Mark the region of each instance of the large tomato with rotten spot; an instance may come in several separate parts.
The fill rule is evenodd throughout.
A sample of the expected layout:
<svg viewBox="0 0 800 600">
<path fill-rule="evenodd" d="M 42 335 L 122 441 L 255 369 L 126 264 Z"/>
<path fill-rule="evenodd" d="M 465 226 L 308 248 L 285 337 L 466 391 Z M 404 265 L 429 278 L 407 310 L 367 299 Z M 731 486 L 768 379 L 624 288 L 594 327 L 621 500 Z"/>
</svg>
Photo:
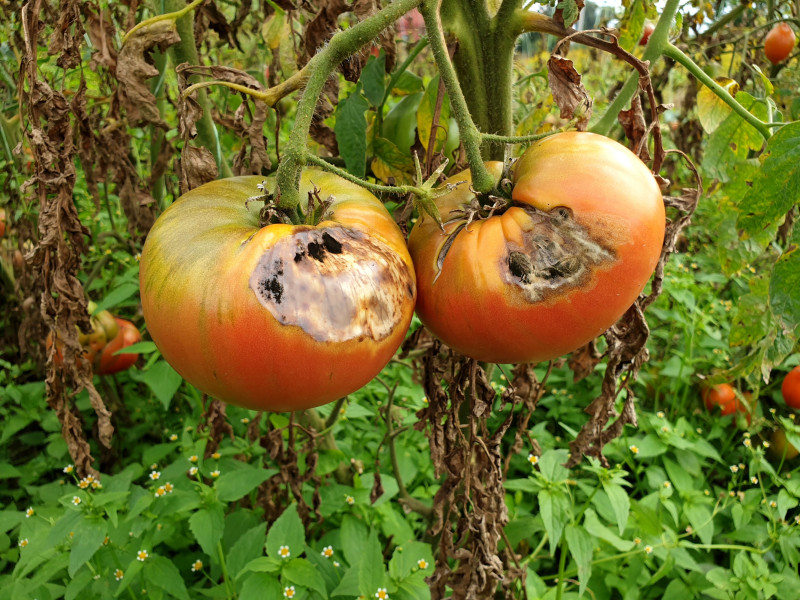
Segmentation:
<svg viewBox="0 0 800 600">
<path fill-rule="evenodd" d="M 469 219 L 477 208 L 469 171 L 450 178 L 447 183 L 458 187 L 436 201 L 445 224 L 443 232 L 429 215 L 421 217 L 409 236 L 409 248 L 417 270 L 418 292 L 417 313 L 424 324 L 446 344 L 463 354 L 484 361 L 506 363 L 544 361 L 573 351 L 601 334 L 624 314 L 644 288 L 659 259 L 664 238 L 665 214 L 661 193 L 650 171 L 637 157 L 619 143 L 592 133 L 571 132 L 553 135 L 531 146 L 513 167 L 511 200 L 504 206 L 500 199 L 487 201 L 497 207 L 490 216 L 484 207 L 479 218 Z M 503 164 L 487 162 L 487 167 L 499 181 Z"/>
<path fill-rule="evenodd" d="M 333 401 L 362 387 L 385 366 L 405 336 L 413 314 L 416 292 L 414 269 L 401 232 L 380 201 L 364 189 L 328 172 L 304 171 L 300 185 L 301 197 L 332 201 L 323 220 L 316 225 L 259 224 L 260 202 L 246 202 L 258 194 L 262 177 L 241 177 L 211 182 L 184 195 L 160 216 L 147 237 L 140 264 L 141 299 L 148 332 L 167 361 L 187 380 L 206 393 L 233 404 L 260 410 L 283 411 L 304 409 Z"/>
</svg>

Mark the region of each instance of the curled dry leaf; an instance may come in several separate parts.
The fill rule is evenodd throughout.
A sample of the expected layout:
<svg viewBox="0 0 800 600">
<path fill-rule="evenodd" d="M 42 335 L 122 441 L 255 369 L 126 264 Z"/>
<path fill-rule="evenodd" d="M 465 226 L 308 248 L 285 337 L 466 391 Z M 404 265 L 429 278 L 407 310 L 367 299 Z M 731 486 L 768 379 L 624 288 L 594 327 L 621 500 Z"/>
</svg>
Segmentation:
<svg viewBox="0 0 800 600">
<path fill-rule="evenodd" d="M 621 111 L 618 116 L 618 120 L 624 129 L 626 137 L 631 141 L 630 149 L 644 162 L 649 162 L 651 158 L 648 148 L 647 141 L 648 128 L 643 111 L 640 96 L 637 94 L 632 100 L 630 109 Z"/>
<path fill-rule="evenodd" d="M 138 30 L 126 40 L 119 53 L 117 61 L 117 78 L 119 82 L 118 93 L 120 101 L 125 109 L 128 120 L 135 124 L 152 123 L 165 128 L 167 127 L 161 118 L 156 99 L 150 90 L 148 79 L 159 75 L 159 70 L 148 60 L 148 53 L 157 46 L 162 52 L 180 40 L 174 21 L 168 20 L 157 21 Z"/>
<path fill-rule="evenodd" d="M 585 131 L 592 113 L 593 102 L 581 81 L 581 76 L 575 69 L 572 61 L 561 56 L 553 55 L 548 62 L 548 80 L 553 97 L 560 110 L 561 117 L 565 119 L 577 118 L 576 128 L 580 131 Z"/>
</svg>

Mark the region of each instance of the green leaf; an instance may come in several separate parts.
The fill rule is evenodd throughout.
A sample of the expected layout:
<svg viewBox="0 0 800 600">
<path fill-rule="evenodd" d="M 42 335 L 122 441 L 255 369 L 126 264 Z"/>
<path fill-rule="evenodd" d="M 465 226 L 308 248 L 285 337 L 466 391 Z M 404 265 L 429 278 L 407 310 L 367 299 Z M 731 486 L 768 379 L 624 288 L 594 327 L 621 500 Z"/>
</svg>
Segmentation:
<svg viewBox="0 0 800 600">
<path fill-rule="evenodd" d="M 677 490 L 681 492 L 689 492 L 695 490 L 695 480 L 679 465 L 670 459 L 664 458 L 664 466 L 668 474 L 670 480 Z"/>
<path fill-rule="evenodd" d="M 703 166 L 711 177 L 715 177 L 726 183 L 730 180 L 733 166 L 746 159 L 751 150 L 759 150 L 763 144 L 763 139 L 758 131 L 742 119 L 739 115 L 732 113 L 718 127 L 709 138 L 703 160 Z M 767 120 L 767 108 L 762 102 L 744 92 L 739 92 L 736 97 L 737 101 L 746 109 L 762 120 Z"/>
<path fill-rule="evenodd" d="M 104 519 L 98 517 L 86 516 L 77 526 L 74 531 L 75 532 L 74 541 L 71 547 L 68 572 L 71 578 L 79 569 L 79 568 L 88 562 L 102 545 L 107 532 L 108 524 Z"/>
<path fill-rule="evenodd" d="M 305 544 L 305 531 L 301 520 L 297 512 L 297 506 L 294 504 L 284 510 L 280 517 L 276 520 L 268 531 L 266 544 L 268 556 L 278 559 L 291 558 L 296 558 L 300 556 L 304 550 Z M 279 551 L 282 546 L 287 546 L 289 550 L 289 556 L 281 556 Z"/>
<path fill-rule="evenodd" d="M 218 499 L 223 502 L 230 502 L 238 500 L 248 494 L 262 483 L 278 472 L 273 469 L 264 469 L 245 465 L 246 466 L 234 470 L 223 472 L 215 483 Z"/>
<path fill-rule="evenodd" d="M 168 559 L 164 557 L 156 555 L 151 555 L 144 563 L 143 575 L 148 585 L 153 585 L 165 591 L 173 597 L 183 600 L 189 600 L 189 596 L 183 579 L 177 567 Z"/>
<path fill-rule="evenodd" d="M 244 581 L 237 597 L 240 600 L 257 600 L 276 599 L 284 598 L 284 591 L 276 577 L 265 573 L 253 573 Z"/>
<path fill-rule="evenodd" d="M 549 482 L 559 482 L 563 481 L 569 477 L 569 470 L 562 466 L 567 460 L 569 456 L 569 451 L 565 449 L 553 450 L 545 452 L 540 458 L 538 465 L 542 476 Z"/>
<path fill-rule="evenodd" d="M 339 103 L 336 109 L 334 130 L 340 154 L 344 160 L 348 172 L 359 177 L 364 177 L 366 172 L 367 124 L 365 113 L 369 107 L 368 103 L 360 91 L 360 86 L 357 86 L 354 92 Z"/>
<path fill-rule="evenodd" d="M 123 283 L 114 289 L 99 302 L 93 314 L 97 314 L 101 311 L 116 307 L 133 296 L 138 293 L 139 289 L 138 283 Z"/>
<path fill-rule="evenodd" d="M 629 540 L 624 540 L 600 522 L 594 510 L 590 508 L 584 512 L 584 528 L 593 536 L 607 542 L 613 546 L 618 550 L 622 552 L 626 552 L 630 550 L 634 547 L 634 543 Z"/>
<path fill-rule="evenodd" d="M 627 524 L 630 508 L 630 500 L 628 494 L 621 485 L 616 484 L 609 481 L 603 481 L 603 488 L 607 495 L 614 511 L 620 536 L 622 534 Z"/>
<path fill-rule="evenodd" d="M 156 397 L 162 404 L 166 411 L 169 407 L 172 399 L 183 381 L 181 376 L 165 361 L 159 360 L 138 377 L 142 381 L 150 388 Z"/>
<path fill-rule="evenodd" d="M 391 91 L 392 95 L 405 95 L 420 92 L 424 90 L 424 82 L 419 76 L 406 70 L 397 79 Z"/>
<path fill-rule="evenodd" d="M 215 560 L 218 554 L 217 549 L 218 542 L 221 540 L 224 524 L 224 513 L 222 504 L 215 504 L 213 506 L 199 510 L 192 515 L 189 520 L 189 526 L 191 531 L 204 553 Z"/>
<path fill-rule="evenodd" d="M 266 538 L 265 526 L 262 523 L 245 532 L 233 545 L 228 552 L 226 558 L 226 564 L 228 571 L 233 578 L 237 578 L 244 570 L 247 565 L 257 558 L 262 557 Z"/>
<path fill-rule="evenodd" d="M 619 29 L 620 33 L 619 40 L 619 44 L 624 50 L 631 51 L 637 45 L 642 35 L 646 17 L 645 10 L 642 0 L 633 0 L 625 4 L 627 7 L 621 20 Z M 564 18 L 566 27 L 567 16 L 565 12 Z M 578 17 L 577 13 L 574 18 L 576 21 Z M 561 8 L 563 2 L 558 5 Z"/>
<path fill-rule="evenodd" d="M 791 333 L 796 341 L 800 334 L 800 227 L 795 226 L 790 245 L 777 261 L 773 270 L 769 284 L 769 299 L 771 311 L 777 322 L 785 333 Z"/>
<path fill-rule="evenodd" d="M 128 567 L 123 569 L 124 576 L 120 583 L 120 584 L 115 593 L 115 597 L 119 597 L 137 577 L 139 573 L 143 570 L 144 563 L 135 558 L 129 563 Z"/>
<path fill-rule="evenodd" d="M 384 587 L 384 581 L 386 577 L 383 561 L 382 550 L 377 535 L 377 531 L 371 530 L 365 544 L 362 542 L 361 558 L 359 566 L 359 588 L 360 594 L 368 598 L 372 598 L 380 587 Z"/>
<path fill-rule="evenodd" d="M 392 600 L 430 600 L 431 596 L 430 588 L 425 579 L 425 574 L 421 572 L 417 572 L 405 578 L 397 583 L 397 590 L 391 594 Z"/>
<path fill-rule="evenodd" d="M 343 575 L 341 580 L 331 593 L 331 597 L 343 596 L 356 597 L 360 595 L 360 589 L 359 585 L 360 575 L 360 567 L 357 565 L 348 569 Z"/>
<path fill-rule="evenodd" d="M 714 531 L 714 523 L 710 509 L 704 505 L 691 502 L 684 503 L 684 512 L 695 533 L 700 537 L 701 541 L 705 544 L 711 544 L 713 539 Z"/>
<path fill-rule="evenodd" d="M 93 580 L 93 574 L 88 568 L 79 571 L 76 575 L 71 577 L 69 582 L 66 586 L 64 597 L 64 600 L 76 600 Z"/>
<path fill-rule="evenodd" d="M 344 557 L 351 566 L 357 565 L 360 561 L 361 555 L 363 551 L 363 544 L 368 535 L 367 529 L 363 522 L 348 514 L 343 517 L 340 532 L 342 550 Z"/>
<path fill-rule="evenodd" d="M 318 571 L 308 560 L 301 558 L 297 558 L 289 561 L 283 568 L 281 572 L 284 579 L 290 583 L 316 591 L 323 597 L 327 597 L 327 592 L 324 580 Z"/>
<path fill-rule="evenodd" d="M 402 579 L 417 571 L 422 570 L 426 573 L 432 572 L 433 559 L 432 552 L 429 544 L 414 541 L 405 543 L 403 545 L 396 548 L 389 563 L 389 575 L 394 579 Z M 420 561 L 424 561 L 425 569 L 421 569 Z"/>
<path fill-rule="evenodd" d="M 370 56 L 362 71 L 360 80 L 363 86 L 365 96 L 371 105 L 378 107 L 383 99 L 385 88 L 385 55 L 382 51 L 378 57 Z"/>
<path fill-rule="evenodd" d="M 275 574 L 280 572 L 284 562 L 282 559 L 278 559 L 262 556 L 252 560 L 243 567 L 241 573 L 249 572 L 270 573 Z"/>
<path fill-rule="evenodd" d="M 578 19 L 580 14 L 580 10 L 574 0 L 562 0 L 557 4 L 557 9 L 563 11 L 563 18 L 565 28 L 570 28 Z"/>
<path fill-rule="evenodd" d="M 373 150 L 374 156 L 371 164 L 371 168 L 376 177 L 387 184 L 393 182 L 396 186 L 413 183 L 414 164 L 412 159 L 409 155 L 405 154 L 391 141 L 382 137 L 377 137 L 373 143 Z"/>
<path fill-rule="evenodd" d="M 782 127 L 769 140 L 765 151 L 760 158 L 762 166 L 751 187 L 739 206 L 741 213 L 738 225 L 749 233 L 756 233 L 770 224 L 779 220 L 794 206 L 800 203 L 800 121 Z"/>
<path fill-rule="evenodd" d="M 560 541 L 563 529 L 566 523 L 570 521 L 570 504 L 568 499 L 563 491 L 556 489 L 547 488 L 542 490 L 538 493 L 538 497 L 540 512 L 544 525 L 549 537 L 551 553 L 554 553 Z"/>
<path fill-rule="evenodd" d="M 123 354 L 148 354 L 158 351 L 156 346 L 153 342 L 147 341 L 136 343 L 116 351 L 112 354 L 115 356 Z"/>
<path fill-rule="evenodd" d="M 583 595 L 591 575 L 592 568 L 593 544 L 592 536 L 582 527 L 570 523 L 565 529 L 565 538 L 570 552 L 577 566 L 579 583 L 579 595 Z"/>
<path fill-rule="evenodd" d="M 789 494 L 785 489 L 781 489 L 778 493 L 777 504 L 778 515 L 781 519 L 785 519 L 787 511 L 797 506 L 798 504 L 798 500 Z"/>
</svg>

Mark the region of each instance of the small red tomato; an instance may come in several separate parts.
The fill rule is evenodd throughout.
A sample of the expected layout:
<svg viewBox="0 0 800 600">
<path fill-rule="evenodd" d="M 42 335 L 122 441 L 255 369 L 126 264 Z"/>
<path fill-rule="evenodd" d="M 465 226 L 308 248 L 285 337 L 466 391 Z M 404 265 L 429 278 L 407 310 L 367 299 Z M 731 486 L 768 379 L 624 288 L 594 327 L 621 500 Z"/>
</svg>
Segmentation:
<svg viewBox="0 0 800 600">
<path fill-rule="evenodd" d="M 783 22 L 777 24 L 767 35 L 764 41 L 764 51 L 768 60 L 774 64 L 778 64 L 787 58 L 795 46 L 796 38 L 794 31 L 787 23 Z"/>
<path fill-rule="evenodd" d="M 0 237 L 3 237 L 5 233 L 6 225 L 6 212 L 4 208 L 0 208 Z"/>
<path fill-rule="evenodd" d="M 655 28 L 655 24 L 648 22 L 644 25 L 642 37 L 639 42 L 639 45 L 644 46 L 646 45 L 651 35 Z"/>
<path fill-rule="evenodd" d="M 783 381 L 781 388 L 783 398 L 788 407 L 795 409 L 800 409 L 800 366 L 796 366 L 787 374 Z"/>
<path fill-rule="evenodd" d="M 99 358 L 99 363 L 95 369 L 95 373 L 100 375 L 116 373 L 128 369 L 135 363 L 138 358 L 138 354 L 132 353 L 115 355 L 115 352 L 130 346 L 141 341 L 141 336 L 139 331 L 133 323 L 127 320 L 116 317 L 114 318 L 119 327 L 117 335 L 103 348 Z"/>
<path fill-rule="evenodd" d="M 738 402 L 734 388 L 730 384 L 724 383 L 703 390 L 702 394 L 703 400 L 707 410 L 713 412 L 715 407 L 719 407 L 722 415 L 729 415 L 737 412 L 738 406 Z"/>
</svg>

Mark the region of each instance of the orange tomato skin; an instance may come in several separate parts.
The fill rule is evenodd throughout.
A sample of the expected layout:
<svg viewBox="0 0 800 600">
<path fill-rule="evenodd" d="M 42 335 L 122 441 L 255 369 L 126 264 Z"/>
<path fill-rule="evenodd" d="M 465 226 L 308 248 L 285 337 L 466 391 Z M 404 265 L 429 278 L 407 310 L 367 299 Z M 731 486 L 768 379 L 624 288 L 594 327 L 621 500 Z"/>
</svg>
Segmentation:
<svg viewBox="0 0 800 600">
<path fill-rule="evenodd" d="M 401 232 L 382 203 L 369 192 L 328 172 L 304 171 L 300 187 L 301 199 L 318 187 L 320 200 L 333 196 L 328 219 L 314 226 L 276 224 L 261 228 L 258 223 L 260 202 L 247 207 L 245 200 L 259 194 L 257 187 L 264 177 L 241 177 L 211 182 L 184 195 L 160 216 L 147 238 L 140 263 L 141 302 L 149 334 L 167 361 L 187 380 L 202 391 L 230 403 L 258 410 L 284 411 L 304 409 L 333 401 L 363 386 L 386 365 L 402 341 L 411 321 L 416 294 L 413 267 Z M 265 271 L 263 261 L 281 249 L 326 231 L 376 248 L 380 256 L 365 250 L 362 258 L 351 265 L 357 270 L 375 267 L 374 271 L 387 275 L 377 265 L 392 263 L 398 276 L 393 280 L 348 283 L 342 286 L 322 276 L 270 282 L 287 294 L 270 304 L 256 293 L 251 278 Z M 379 333 L 366 329 L 357 334 L 347 316 L 353 308 L 338 295 L 338 287 L 362 300 L 375 302 L 366 312 L 377 315 L 388 306 L 379 301 L 386 293 L 393 292 L 397 301 Z M 284 325 L 272 311 L 276 307 L 286 310 L 288 322 Z M 304 255 L 299 264 L 316 264 Z M 283 298 L 294 293 L 292 302 Z"/>
<path fill-rule="evenodd" d="M 101 375 L 117 373 L 128 369 L 134 364 L 138 358 L 138 354 L 126 354 L 114 355 L 114 353 L 141 341 L 141 335 L 139 331 L 133 323 L 129 321 L 118 317 L 114 317 L 119 329 L 117 334 L 103 349 L 99 357 L 99 363 L 94 372 Z"/>
<path fill-rule="evenodd" d="M 738 402 L 734 388 L 730 384 L 724 383 L 712 386 L 703 390 L 702 395 L 705 406 L 708 411 L 714 411 L 716 407 L 719 407 L 722 415 L 727 415 L 735 413 L 738 407 Z"/>
<path fill-rule="evenodd" d="M 764 42 L 764 51 L 767 58 L 771 63 L 776 64 L 780 63 L 788 57 L 794 48 L 796 41 L 796 36 L 792 28 L 787 23 L 783 22 L 775 25 L 766 36 Z"/>
<path fill-rule="evenodd" d="M 4 208 L 0 208 L 0 237 L 3 237 L 5 233 L 6 225 L 6 212 Z"/>
<path fill-rule="evenodd" d="M 800 409 L 800 366 L 796 366 L 786 375 L 782 383 L 781 389 L 783 398 L 786 404 L 790 407 L 796 410 Z"/>
<path fill-rule="evenodd" d="M 409 237 L 409 248 L 416 267 L 419 293 L 416 312 L 424 324 L 452 349 L 478 360 L 500 363 L 534 362 L 552 359 L 574 350 L 594 339 L 617 321 L 643 290 L 658 261 L 663 243 L 665 218 L 662 195 L 647 167 L 627 149 L 612 140 L 594 134 L 573 132 L 553 135 L 531 146 L 514 166 L 513 206 L 502 214 L 474 221 L 456 235 L 439 269 L 437 262 L 449 237 L 464 221 L 447 224 L 443 234 L 429 216 L 420 217 Z M 581 265 L 581 281 L 551 291 L 545 284 L 539 297 L 511 281 L 506 264 L 512 249 L 532 244 L 548 245 L 547 236 L 536 234 L 539 220 L 565 206 L 571 213 L 571 218 L 587 236 L 605 247 L 605 257 L 597 267 Z M 450 178 L 449 183 L 465 182 L 437 201 L 444 222 L 475 198 L 469 187 L 471 179 L 468 171 Z M 502 173 L 502 163 L 487 163 L 488 170 L 499 180 Z"/>
</svg>

